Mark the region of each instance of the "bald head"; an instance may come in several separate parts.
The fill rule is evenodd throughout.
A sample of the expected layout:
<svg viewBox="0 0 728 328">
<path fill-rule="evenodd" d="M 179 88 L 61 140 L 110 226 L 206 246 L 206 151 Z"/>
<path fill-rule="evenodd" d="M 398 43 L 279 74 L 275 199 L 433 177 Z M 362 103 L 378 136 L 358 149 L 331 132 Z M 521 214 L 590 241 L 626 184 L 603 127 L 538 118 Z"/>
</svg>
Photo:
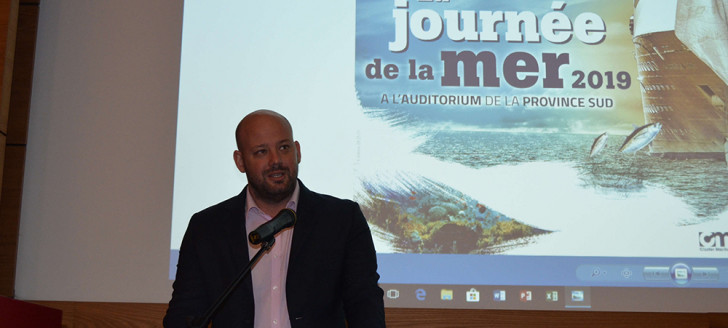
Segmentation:
<svg viewBox="0 0 728 328">
<path fill-rule="evenodd" d="M 238 150 L 233 151 L 233 158 L 239 171 L 246 174 L 250 193 L 258 206 L 266 213 L 273 215 L 286 206 L 287 201 L 293 193 L 297 184 L 298 165 L 301 158 L 300 145 L 293 137 L 291 125 L 285 117 L 273 111 L 267 110 L 259 110 L 249 114 L 243 118 L 236 128 L 236 139 Z"/>
<path fill-rule="evenodd" d="M 261 109 L 250 113 L 241 120 L 237 126 L 235 133 L 236 143 L 238 150 L 242 150 L 246 136 L 246 132 L 260 127 L 264 123 L 281 124 L 279 125 L 289 132 L 291 139 L 293 139 L 293 135 L 292 128 L 288 120 L 282 115 L 274 111 L 265 109 Z"/>
</svg>

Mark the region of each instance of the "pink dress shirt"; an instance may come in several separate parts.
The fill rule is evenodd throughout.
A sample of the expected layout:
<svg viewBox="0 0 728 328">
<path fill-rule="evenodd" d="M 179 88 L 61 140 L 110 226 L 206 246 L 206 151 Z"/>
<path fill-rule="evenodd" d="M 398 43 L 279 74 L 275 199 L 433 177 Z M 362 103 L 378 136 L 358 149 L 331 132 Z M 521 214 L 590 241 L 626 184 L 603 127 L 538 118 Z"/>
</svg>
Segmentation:
<svg viewBox="0 0 728 328">
<path fill-rule="evenodd" d="M 291 328 L 286 298 L 286 280 L 291 244 L 293 233 L 293 228 L 286 228 L 275 237 L 275 243 L 268 253 L 263 255 L 251 271 L 255 307 L 254 328 Z M 246 197 L 246 231 L 250 232 L 262 224 L 273 219 L 257 207 L 248 189 Z M 297 183 L 291 198 L 286 207 L 296 211 L 300 188 Z M 248 240 L 248 251 L 250 259 L 259 251 L 261 245 L 252 245 Z"/>
</svg>

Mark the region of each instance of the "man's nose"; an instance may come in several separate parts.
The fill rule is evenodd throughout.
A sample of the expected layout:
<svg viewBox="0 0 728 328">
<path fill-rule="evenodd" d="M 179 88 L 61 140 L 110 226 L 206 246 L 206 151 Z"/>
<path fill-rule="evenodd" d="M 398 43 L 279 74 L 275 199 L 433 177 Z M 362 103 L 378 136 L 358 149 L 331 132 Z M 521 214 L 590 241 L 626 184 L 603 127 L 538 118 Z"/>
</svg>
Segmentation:
<svg viewBox="0 0 728 328">
<path fill-rule="evenodd" d="M 278 150 L 277 150 L 270 152 L 269 163 L 269 164 L 273 165 L 274 164 L 280 163 L 282 157 Z"/>
</svg>

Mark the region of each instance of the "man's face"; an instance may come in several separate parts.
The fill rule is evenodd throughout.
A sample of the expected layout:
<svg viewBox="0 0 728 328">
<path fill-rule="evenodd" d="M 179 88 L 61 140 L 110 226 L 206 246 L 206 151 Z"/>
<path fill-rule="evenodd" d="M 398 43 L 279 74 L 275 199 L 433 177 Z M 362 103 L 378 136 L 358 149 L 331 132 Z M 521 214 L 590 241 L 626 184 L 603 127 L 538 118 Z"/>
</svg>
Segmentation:
<svg viewBox="0 0 728 328">
<path fill-rule="evenodd" d="M 239 132 L 242 148 L 234 153 L 235 162 L 240 171 L 246 173 L 251 193 L 257 202 L 263 201 L 272 204 L 287 200 L 292 194 L 296 186 L 298 167 L 300 160 L 300 146 L 298 142 L 293 140 L 290 128 L 277 117 L 266 115 L 260 115 L 249 118 Z"/>
</svg>

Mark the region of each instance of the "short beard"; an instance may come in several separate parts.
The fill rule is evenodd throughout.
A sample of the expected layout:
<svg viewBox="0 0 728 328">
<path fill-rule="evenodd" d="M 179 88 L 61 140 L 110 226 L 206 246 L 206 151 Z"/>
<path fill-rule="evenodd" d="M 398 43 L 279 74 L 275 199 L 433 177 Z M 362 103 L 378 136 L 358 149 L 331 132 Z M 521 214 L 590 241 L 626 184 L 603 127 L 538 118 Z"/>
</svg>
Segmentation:
<svg viewBox="0 0 728 328">
<path fill-rule="evenodd" d="M 252 177 L 246 174 L 250 188 L 254 191 L 254 194 L 258 197 L 257 201 L 261 201 L 272 204 L 278 203 L 289 199 L 292 195 L 295 189 L 297 181 L 297 172 L 290 172 L 292 171 L 286 167 L 286 174 L 289 178 L 287 183 L 282 189 L 276 188 L 271 188 L 264 182 L 264 178 L 260 177 Z M 274 166 L 269 170 L 264 171 L 262 176 L 266 176 L 270 171 L 282 169 L 280 166 Z"/>
</svg>

